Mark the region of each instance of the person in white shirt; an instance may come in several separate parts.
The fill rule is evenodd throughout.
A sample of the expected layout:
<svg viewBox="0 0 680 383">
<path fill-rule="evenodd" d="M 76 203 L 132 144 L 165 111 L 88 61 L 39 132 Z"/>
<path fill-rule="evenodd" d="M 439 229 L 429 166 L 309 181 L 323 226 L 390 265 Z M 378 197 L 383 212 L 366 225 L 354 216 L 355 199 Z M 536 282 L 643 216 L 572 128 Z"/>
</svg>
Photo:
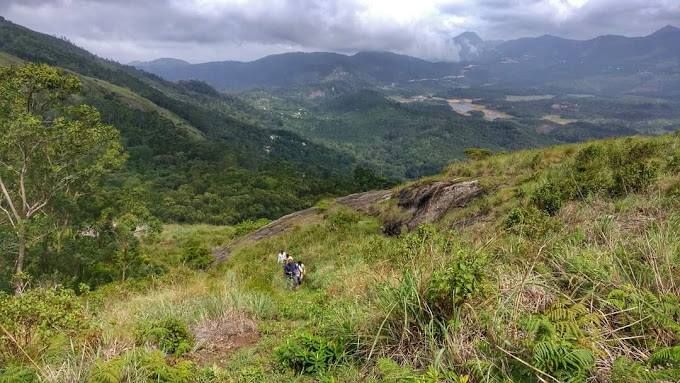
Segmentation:
<svg viewBox="0 0 680 383">
<path fill-rule="evenodd" d="M 286 251 L 281 250 L 278 255 L 278 263 L 280 264 L 285 262 L 288 257 L 288 255 L 284 252 Z"/>
<path fill-rule="evenodd" d="M 304 264 L 302 261 L 298 261 L 298 267 L 300 271 L 300 283 L 302 282 L 306 273 L 306 269 Z"/>
</svg>

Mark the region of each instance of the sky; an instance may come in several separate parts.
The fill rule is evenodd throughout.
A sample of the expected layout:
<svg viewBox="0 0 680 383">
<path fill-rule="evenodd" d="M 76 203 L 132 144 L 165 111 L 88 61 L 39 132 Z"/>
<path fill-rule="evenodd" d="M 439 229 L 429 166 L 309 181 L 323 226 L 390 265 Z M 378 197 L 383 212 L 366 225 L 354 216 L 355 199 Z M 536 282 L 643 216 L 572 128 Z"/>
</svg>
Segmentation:
<svg viewBox="0 0 680 383">
<path fill-rule="evenodd" d="M 569 38 L 586 39 L 605 34 L 644 36 L 668 24 L 680 27 L 680 0 L 250 0 L 0 0 L 0 15 L 16 23 L 47 34 L 66 37 L 72 42 L 98 55 L 125 63 L 135 60 L 145 61 L 163 57 L 179 58 L 193 63 L 228 60 L 249 61 L 271 54 L 295 51 L 329 51 L 347 53 L 369 50 L 388 51 L 410 55 L 434 61 L 457 61 L 459 48 L 451 41 L 453 37 L 465 31 L 474 31 L 486 40 L 504 40 L 548 34 Z"/>
</svg>

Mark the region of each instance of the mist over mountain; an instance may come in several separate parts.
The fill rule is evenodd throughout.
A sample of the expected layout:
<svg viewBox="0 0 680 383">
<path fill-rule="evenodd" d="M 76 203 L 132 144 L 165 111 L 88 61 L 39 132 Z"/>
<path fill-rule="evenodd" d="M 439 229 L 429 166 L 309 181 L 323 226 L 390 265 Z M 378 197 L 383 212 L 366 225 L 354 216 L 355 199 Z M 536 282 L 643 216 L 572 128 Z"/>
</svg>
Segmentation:
<svg viewBox="0 0 680 383">
<path fill-rule="evenodd" d="M 571 86 L 566 81 L 594 77 L 595 90 L 604 94 L 638 93 L 672 96 L 679 93 L 680 86 L 678 60 L 680 60 L 680 29 L 669 25 L 643 38 L 608 35 L 588 40 L 572 40 L 549 35 L 506 41 L 486 42 L 473 32 L 465 32 L 451 39 L 460 50 L 461 63 L 431 62 L 417 58 L 385 52 L 362 52 L 352 55 L 319 52 L 313 53 L 290 53 L 269 56 L 250 62 L 228 61 L 192 64 L 179 60 L 164 59 L 147 62 L 133 62 L 134 66 L 173 81 L 190 78 L 203 80 L 221 90 L 238 90 L 261 86 L 278 87 L 334 81 L 343 81 L 366 87 L 422 80 L 438 80 L 455 77 L 462 78 L 459 85 L 476 86 L 487 84 L 521 86 L 547 84 L 559 87 Z M 462 71 L 469 64 L 473 64 L 472 71 Z"/>
</svg>

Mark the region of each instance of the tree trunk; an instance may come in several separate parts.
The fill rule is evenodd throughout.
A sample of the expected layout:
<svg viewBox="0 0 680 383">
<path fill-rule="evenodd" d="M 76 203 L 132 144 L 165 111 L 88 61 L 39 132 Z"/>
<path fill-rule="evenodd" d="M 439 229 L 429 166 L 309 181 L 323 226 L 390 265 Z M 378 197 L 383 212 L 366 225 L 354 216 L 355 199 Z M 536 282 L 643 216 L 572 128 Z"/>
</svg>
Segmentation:
<svg viewBox="0 0 680 383">
<path fill-rule="evenodd" d="M 25 260 L 26 246 L 26 232 L 23 223 L 20 223 L 19 229 L 17 233 L 18 235 L 18 254 L 16 264 L 14 282 L 14 292 L 15 296 L 21 295 L 23 286 L 20 278 L 20 274 L 22 273 Z"/>
</svg>

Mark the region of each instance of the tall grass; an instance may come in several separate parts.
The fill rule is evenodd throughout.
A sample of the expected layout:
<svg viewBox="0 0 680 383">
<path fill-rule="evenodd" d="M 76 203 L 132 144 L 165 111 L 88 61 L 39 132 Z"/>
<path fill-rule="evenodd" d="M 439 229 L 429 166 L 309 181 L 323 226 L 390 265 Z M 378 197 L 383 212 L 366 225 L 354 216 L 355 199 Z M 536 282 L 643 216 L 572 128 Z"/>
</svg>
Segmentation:
<svg viewBox="0 0 680 383">
<path fill-rule="evenodd" d="M 392 366 L 405 371 L 453 371 L 470 375 L 478 382 L 504 381 L 529 382 L 564 380 L 582 381 L 583 371 L 573 366 L 575 355 L 594 355 L 595 363 L 588 371 L 588 382 L 621 381 L 631 371 L 621 368 L 621 359 L 652 372 L 663 368 L 649 365 L 648 358 L 654 351 L 679 343 L 680 291 L 680 196 L 667 190 L 680 181 L 673 157 L 680 165 L 680 136 L 608 140 L 598 144 L 613 147 L 602 152 L 618 161 L 633 148 L 648 150 L 644 158 L 657 163 L 659 171 L 652 183 L 634 191 L 568 192 L 554 215 L 535 215 L 531 225 L 545 229 L 532 234 L 506 226 L 505 219 L 513 210 L 534 208 L 532 198 L 548 180 L 572 180 L 578 155 L 589 144 L 554 147 L 493 156 L 482 161 L 453 164 L 442 178 L 478 178 L 485 186 L 486 196 L 463 208 L 452 208 L 441 221 L 395 237 L 383 236 L 381 221 L 331 204 L 318 215 L 271 239 L 236 245 L 228 262 L 207 272 L 184 272 L 150 285 L 144 292 L 111 293 L 96 315 L 103 332 L 100 341 L 87 350 L 76 346 L 63 357 L 44 361 L 43 377 L 48 381 L 85 381 L 95 359 L 109 360 L 137 347 L 129 332 L 136 322 L 173 316 L 195 326 L 234 316 L 246 317 L 259 324 L 259 344 L 224 356 L 226 367 L 219 374 L 224 381 L 343 381 L 382 380 L 381 367 Z M 347 345 L 348 364 L 329 367 L 324 376 L 297 376 L 280 368 L 271 352 L 299 333 L 341 341 Z M 152 256 L 173 257 L 185 239 L 195 237 L 214 247 L 233 239 L 233 228 L 170 225 L 158 242 L 145 244 Z M 282 248 L 307 265 L 306 282 L 295 293 L 285 289 L 276 255 Z M 483 258 L 481 276 L 467 292 L 467 270 L 460 269 L 461 262 Z M 570 325 L 566 317 L 579 324 L 591 320 L 600 326 Z M 540 350 L 554 352 L 553 359 L 546 359 Z M 128 379 L 137 379 L 132 367 Z M 648 140 L 658 143 L 639 147 Z M 607 165 L 612 175 L 618 169 Z"/>
</svg>

